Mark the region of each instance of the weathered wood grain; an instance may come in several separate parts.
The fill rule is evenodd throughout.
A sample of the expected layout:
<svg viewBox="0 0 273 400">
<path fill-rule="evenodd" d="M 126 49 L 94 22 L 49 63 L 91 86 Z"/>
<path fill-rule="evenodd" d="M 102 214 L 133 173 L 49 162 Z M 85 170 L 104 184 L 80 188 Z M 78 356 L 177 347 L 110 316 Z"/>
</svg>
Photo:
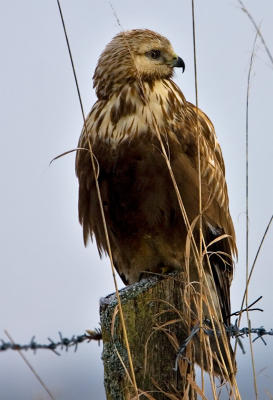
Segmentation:
<svg viewBox="0 0 273 400">
<path fill-rule="evenodd" d="M 194 399 L 195 395 L 191 391 L 187 376 L 191 373 L 191 380 L 194 380 L 193 365 L 186 360 L 179 361 L 179 371 L 174 370 L 177 351 L 183 340 L 188 336 L 189 330 L 187 324 L 179 317 L 185 314 L 185 306 L 183 298 L 185 284 L 181 278 L 181 274 L 171 274 L 164 278 L 149 278 L 124 288 L 120 292 L 127 330 L 137 383 L 139 390 L 146 391 L 155 399 L 159 400 L 168 398 L 166 393 L 179 394 L 178 398 L 182 398 L 185 393 L 185 399 Z M 119 356 L 121 357 L 126 367 L 128 368 L 127 352 L 124 343 L 123 334 L 117 309 L 117 303 L 116 294 L 101 299 L 100 311 L 103 342 L 103 353 L 102 358 L 104 363 L 105 377 L 105 387 L 108 400 L 121 400 L 134 399 L 135 395 L 125 370 L 120 361 Z M 190 345 L 185 355 L 188 359 L 192 359 Z M 141 399 L 149 398 L 142 394 Z M 177 310 L 184 311 L 180 315 Z"/>
</svg>

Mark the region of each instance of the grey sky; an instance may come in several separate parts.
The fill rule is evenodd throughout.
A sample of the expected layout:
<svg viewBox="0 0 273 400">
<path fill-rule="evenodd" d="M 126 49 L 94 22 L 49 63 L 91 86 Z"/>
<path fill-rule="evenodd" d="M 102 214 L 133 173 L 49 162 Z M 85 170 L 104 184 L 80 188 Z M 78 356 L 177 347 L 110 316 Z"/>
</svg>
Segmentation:
<svg viewBox="0 0 273 400">
<path fill-rule="evenodd" d="M 99 260 L 95 244 L 85 249 L 82 240 L 82 233 L 77 218 L 77 183 L 74 172 L 74 155 L 69 155 L 48 166 L 51 158 L 76 146 L 82 125 L 82 119 L 57 7 L 55 1 L 17 0 L 7 2 L 2 0 L 0 4 L 0 43 L 1 55 L 0 98 L 1 106 L 0 167 L 1 175 L 0 240 L 1 246 L 0 337 L 4 337 L 3 329 L 7 329 L 17 342 L 26 342 L 35 334 L 38 341 L 45 342 L 48 336 L 56 338 L 58 330 L 69 336 L 99 325 L 98 309 L 99 298 L 113 292 L 113 283 L 108 259 Z M 196 9 L 199 105 L 213 121 L 225 159 L 231 209 L 238 238 L 239 258 L 232 287 L 232 310 L 239 309 L 245 283 L 245 180 L 244 144 L 245 140 L 245 103 L 248 66 L 255 32 L 235 0 L 196 0 Z M 251 87 L 250 110 L 250 189 L 250 262 L 254 258 L 259 242 L 272 211 L 272 110 L 273 72 L 260 41 L 256 54 Z M 107 1 L 62 0 L 63 10 L 69 34 L 85 110 L 87 113 L 96 99 L 91 79 L 99 55 L 111 38 L 120 30 Z M 169 37 L 176 52 L 185 60 L 186 70 L 183 75 L 178 71 L 175 78 L 188 100 L 194 102 L 194 84 L 191 15 L 190 0 L 148 1 L 112 0 L 124 29 L 149 28 Z M 35 356 L 26 354 L 57 399 L 104 399 L 102 363 L 100 359 L 101 348 L 92 343 L 81 345 L 77 353 L 70 352 L 58 357 L 50 353 L 40 352 Z M 16 353 L 7 352 L 0 354 L 0 399 L 10 400 L 43 399 L 49 398 Z M 272 308 L 272 231 L 267 238 L 250 286 L 250 301 L 264 295 L 261 305 L 265 312 L 252 314 L 252 326 L 273 327 Z M 268 337 L 268 347 L 257 341 L 254 346 L 260 397 L 266 398 L 266 389 L 273 394 L 273 339 Z M 273 52 L 272 18 L 273 14 L 273 3 L 268 1 L 245 0 L 247 6 L 261 27 L 269 47 Z M 238 380 L 243 399 L 254 398 L 248 345 L 245 339 L 246 355 L 238 354 L 239 371 Z"/>
</svg>

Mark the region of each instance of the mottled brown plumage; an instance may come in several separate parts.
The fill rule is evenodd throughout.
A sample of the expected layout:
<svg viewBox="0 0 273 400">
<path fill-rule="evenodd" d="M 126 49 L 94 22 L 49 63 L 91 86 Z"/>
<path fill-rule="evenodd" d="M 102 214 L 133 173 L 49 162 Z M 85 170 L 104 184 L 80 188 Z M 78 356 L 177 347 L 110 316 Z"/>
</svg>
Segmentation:
<svg viewBox="0 0 273 400">
<path fill-rule="evenodd" d="M 203 234 L 207 244 L 223 234 L 229 235 L 208 248 L 212 272 L 206 267 L 206 272 L 216 286 L 216 290 L 211 286 L 212 296 L 218 299 L 223 319 L 227 323 L 230 312 L 230 285 L 232 277 L 232 256 L 236 253 L 235 234 L 229 211 L 229 203 L 225 178 L 225 170 L 221 150 L 216 138 L 214 128 L 208 117 L 185 99 L 181 91 L 171 79 L 174 66 L 183 66 L 182 60 L 177 57 L 168 39 L 148 30 L 134 30 L 118 34 L 106 47 L 99 59 L 94 76 L 94 85 L 98 99 L 87 118 L 88 136 L 83 129 L 79 142 L 79 147 L 89 149 L 89 139 L 100 168 L 98 178 L 115 266 L 125 284 L 138 281 L 145 271 L 161 272 L 162 268 L 181 269 L 185 264 L 185 247 L 187 230 L 160 146 L 155 127 L 155 120 L 167 152 L 190 224 L 199 213 L 198 156 L 198 132 L 200 132 L 200 146 L 203 224 Z M 78 150 L 76 161 L 76 171 L 79 181 L 79 218 L 82 225 L 85 245 L 90 237 L 95 236 L 100 254 L 107 249 L 89 152 Z"/>
</svg>

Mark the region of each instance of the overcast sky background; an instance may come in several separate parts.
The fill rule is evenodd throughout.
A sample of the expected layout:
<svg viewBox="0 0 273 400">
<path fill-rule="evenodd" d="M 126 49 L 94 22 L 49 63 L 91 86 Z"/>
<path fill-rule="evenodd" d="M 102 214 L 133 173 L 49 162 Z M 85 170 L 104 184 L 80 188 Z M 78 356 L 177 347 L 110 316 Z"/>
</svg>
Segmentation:
<svg viewBox="0 0 273 400">
<path fill-rule="evenodd" d="M 0 239 L 1 284 L 0 289 L 0 337 L 7 339 L 2 331 L 6 328 L 17 342 L 26 343 L 34 334 L 39 342 L 46 342 L 47 337 L 57 338 L 59 329 L 64 335 L 81 334 L 85 329 L 99 327 L 99 298 L 113 292 L 113 283 L 108 259 L 100 260 L 94 243 L 85 250 L 77 214 L 77 183 L 74 171 L 74 154 L 62 158 L 49 167 L 50 160 L 58 154 L 76 147 L 82 124 L 80 109 L 59 15 L 55 0 L 0 0 L 0 41 L 1 57 L 0 90 L 0 172 L 1 176 Z M 247 73 L 255 32 L 246 16 L 240 9 L 236 0 L 196 0 L 196 14 L 199 104 L 213 122 L 224 154 L 231 210 L 238 238 L 239 258 L 232 287 L 232 311 L 239 309 L 245 284 L 245 117 Z M 272 114 L 273 70 L 260 42 L 258 42 L 251 85 L 250 103 L 249 160 L 250 262 L 254 258 L 258 245 L 272 212 L 273 197 L 272 180 Z M 62 0 L 63 10 L 79 80 L 85 110 L 86 114 L 96 99 L 91 79 L 98 58 L 107 43 L 120 30 L 108 2 L 99 0 Z M 136 1 L 112 0 L 124 29 L 149 28 L 169 37 L 176 52 L 186 61 L 186 72 L 182 75 L 178 70 L 175 79 L 188 100 L 194 102 L 194 83 L 191 8 L 191 0 L 140 0 Z M 81 344 L 77 353 L 69 352 L 58 357 L 48 351 L 39 351 L 35 356 L 27 352 L 28 358 L 58 400 L 89 399 L 104 399 L 103 369 L 100 357 L 102 348 L 95 343 Z M 47 395 L 15 351 L 0 354 L 0 399 L 11 400 L 48 399 Z M 250 301 L 264 295 L 260 305 L 265 311 L 251 314 L 253 327 L 273 327 L 272 304 L 273 297 L 272 254 L 272 229 L 266 240 L 250 285 L 249 295 Z M 273 338 L 267 337 L 268 347 L 257 341 L 254 345 L 260 399 L 269 398 L 265 391 L 273 392 Z M 273 2 L 268 0 L 244 0 L 247 6 L 260 26 L 269 47 L 273 52 Z M 238 381 L 243 399 L 254 399 L 248 343 L 245 339 L 246 355 L 238 354 Z"/>
</svg>

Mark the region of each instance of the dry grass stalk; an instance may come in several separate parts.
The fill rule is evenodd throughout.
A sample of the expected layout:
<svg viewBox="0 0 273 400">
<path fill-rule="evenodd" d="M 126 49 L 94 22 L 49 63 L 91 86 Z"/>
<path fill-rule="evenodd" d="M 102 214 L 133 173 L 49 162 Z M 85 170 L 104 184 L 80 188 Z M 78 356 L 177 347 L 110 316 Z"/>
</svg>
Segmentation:
<svg viewBox="0 0 273 400">
<path fill-rule="evenodd" d="M 246 7 L 242 0 L 238 0 L 243 12 L 245 12 L 249 19 L 253 25 L 255 29 L 255 30 L 260 38 L 265 50 L 272 65 L 273 67 L 273 57 L 271 52 L 270 51 L 258 25 L 254 19 L 251 14 Z"/>
<path fill-rule="evenodd" d="M 47 393 L 52 400 L 56 400 L 55 398 L 47 386 L 39 375 L 31 364 L 27 359 L 23 353 L 19 350 L 17 350 L 19 354 L 25 363 L 29 368 L 32 372 L 35 377 Z M 4 332 L 9 339 L 11 343 L 15 344 L 14 340 L 13 339 L 7 330 L 4 331 Z"/>
<path fill-rule="evenodd" d="M 88 139 L 88 143 L 90 154 L 90 158 L 94 174 L 96 187 L 100 210 L 102 218 L 105 235 L 111 267 L 115 290 L 117 296 L 120 315 L 122 325 L 124 333 L 124 335 L 130 368 L 131 377 L 135 390 L 137 400 L 138 398 L 138 390 L 136 382 L 134 370 L 132 357 L 126 329 L 122 307 L 119 294 L 118 289 L 114 266 L 111 248 L 105 216 L 102 201 L 100 189 L 98 181 L 98 171 L 96 170 L 94 153 L 93 152 L 91 142 L 88 136 L 88 131 L 80 92 L 76 73 L 69 41 L 64 20 L 61 6 L 59 0 L 57 0 L 57 3 L 61 19 L 66 41 L 69 54 L 75 82 L 76 86 L 82 114 L 84 124 L 84 128 L 85 134 Z"/>
<path fill-rule="evenodd" d="M 245 298 L 245 302 L 247 310 L 247 316 L 248 328 L 251 329 L 251 325 L 249 316 L 248 305 L 249 305 L 248 300 L 249 273 L 249 174 L 248 161 L 249 129 L 249 102 L 250 88 L 251 74 L 253 66 L 256 44 L 258 36 L 258 30 L 256 33 L 251 54 L 248 74 L 247 85 L 246 108 L 246 279 Z M 253 375 L 254 386 L 255 396 L 258 400 L 258 392 L 256 375 L 255 366 L 254 355 L 252 341 L 252 336 L 250 332 L 249 337 L 249 342 L 251 354 L 251 358 Z"/>
<path fill-rule="evenodd" d="M 255 55 L 255 51 L 257 39 L 259 37 L 262 43 L 270 61 L 273 66 L 273 58 L 272 54 L 269 49 L 259 27 L 249 11 L 246 7 L 242 0 L 238 0 L 243 12 L 245 12 L 254 27 L 256 32 L 251 55 L 250 59 L 247 83 L 246 110 L 246 285 L 241 305 L 241 310 L 243 309 L 245 301 L 246 306 L 248 327 L 250 330 L 251 326 L 249 317 L 248 302 L 248 289 L 251 277 L 255 267 L 257 259 L 259 255 L 265 238 L 267 234 L 272 221 L 273 215 L 270 219 L 260 243 L 253 263 L 249 273 L 249 257 L 248 252 L 249 230 L 248 223 L 249 219 L 248 206 L 248 155 L 249 133 L 249 100 L 250 90 L 251 74 Z M 255 368 L 254 355 L 252 341 L 252 337 L 250 333 L 249 338 L 253 376 L 255 396 L 258 400 L 258 391 L 256 375 Z M 241 313 L 238 320 L 238 326 L 240 326 L 242 315 Z M 236 342 L 234 351 L 236 355 L 237 343 Z"/>
</svg>

